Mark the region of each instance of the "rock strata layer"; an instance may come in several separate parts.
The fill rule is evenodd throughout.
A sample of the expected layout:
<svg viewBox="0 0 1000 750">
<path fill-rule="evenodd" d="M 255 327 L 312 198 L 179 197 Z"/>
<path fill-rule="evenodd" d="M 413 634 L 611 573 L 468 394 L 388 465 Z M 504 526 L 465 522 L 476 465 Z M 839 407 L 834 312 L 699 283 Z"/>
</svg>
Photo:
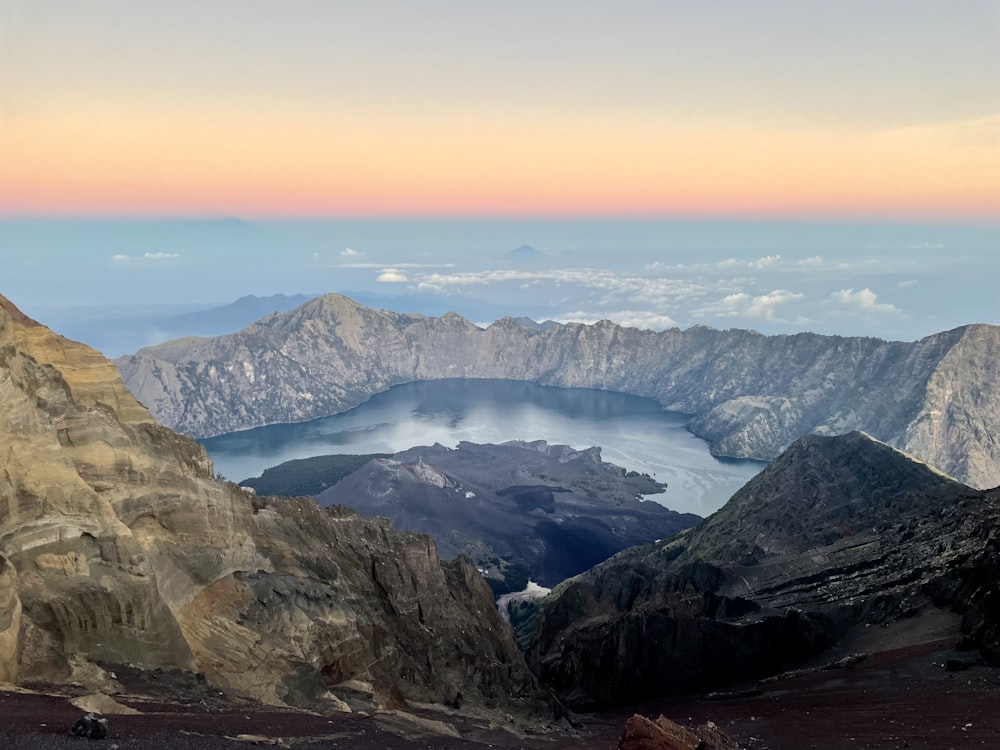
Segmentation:
<svg viewBox="0 0 1000 750">
<path fill-rule="evenodd" d="M 630 549 L 558 587 L 543 603 L 527 656 L 540 677 L 570 704 L 581 706 L 637 701 L 661 694 L 696 691 L 780 672 L 819 654 L 854 628 L 885 625 L 944 606 L 961 614 L 970 642 L 994 660 L 1000 655 L 1000 558 L 995 530 L 1000 520 L 1000 490 L 981 492 L 961 484 L 861 433 L 832 437 L 810 436 L 800 439 L 705 522 L 671 540 Z"/>
<path fill-rule="evenodd" d="M 525 380 L 553 386 L 599 388 L 656 399 L 668 410 L 695 415 L 689 429 L 710 441 L 716 455 L 768 460 L 803 434 L 840 434 L 859 429 L 926 461 L 973 487 L 1000 486 L 1000 444 L 992 437 L 1000 420 L 1000 327 L 975 324 L 910 342 L 804 334 L 768 336 L 745 330 L 717 330 L 701 326 L 656 332 L 621 327 L 609 322 L 533 327 L 507 317 L 483 329 L 454 314 L 433 318 L 371 309 L 330 293 L 287 313 L 273 314 L 236 333 L 209 339 L 184 339 L 145 349 L 115 361 L 129 389 L 166 425 L 199 438 L 267 424 L 302 421 L 342 412 L 399 383 L 458 377 Z"/>
<path fill-rule="evenodd" d="M 344 508 L 319 509 L 312 500 L 255 497 L 232 484 L 215 480 L 211 464 L 199 444 L 158 424 L 124 387 L 115 368 L 94 350 L 61 337 L 21 315 L 11 303 L 0 296 L 0 636 L 0 680 L 19 683 L 87 681 L 97 664 L 133 664 L 145 669 L 178 668 L 204 673 L 218 689 L 276 704 L 315 705 L 344 683 L 369 685 L 379 704 L 397 707 L 410 700 L 528 711 L 547 705 L 492 602 L 491 590 L 466 558 L 442 564 L 430 537 L 394 531 L 386 520 L 366 519 Z"/>
</svg>

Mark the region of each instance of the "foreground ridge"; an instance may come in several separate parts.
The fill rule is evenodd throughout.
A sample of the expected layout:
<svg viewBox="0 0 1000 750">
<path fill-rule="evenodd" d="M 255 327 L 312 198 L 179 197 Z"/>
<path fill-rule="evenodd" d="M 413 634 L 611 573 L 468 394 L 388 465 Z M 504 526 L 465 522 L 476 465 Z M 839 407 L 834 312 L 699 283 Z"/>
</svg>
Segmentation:
<svg viewBox="0 0 1000 750">
<path fill-rule="evenodd" d="M 668 541 L 630 549 L 558 587 L 541 606 L 528 659 L 542 679 L 572 705 L 583 706 L 634 701 L 662 694 L 704 690 L 721 685 L 775 674 L 813 658 L 866 627 L 886 626 L 919 616 L 957 618 L 971 645 L 995 662 L 1000 656 L 1000 589 L 1000 548 L 993 532 L 1000 517 L 1000 491 L 978 492 L 859 432 L 833 437 L 808 436 L 797 441 L 703 524 Z"/>
<path fill-rule="evenodd" d="M 385 519 L 366 519 L 343 507 L 324 510 L 307 498 L 259 498 L 213 476 L 212 464 L 199 444 L 158 424 L 125 389 L 112 365 L 93 349 L 61 337 L 19 315 L 10 302 L 0 296 L 0 401 L 5 406 L 0 436 L 0 683 L 80 683 L 96 690 L 115 691 L 111 665 L 196 671 L 219 690 L 276 705 L 344 707 L 337 695 L 365 691 L 376 705 L 403 707 L 409 702 L 468 705 L 525 715 L 551 715 L 551 707 L 495 610 L 490 590 L 468 559 L 442 563 L 430 537 L 394 531 Z"/>
</svg>

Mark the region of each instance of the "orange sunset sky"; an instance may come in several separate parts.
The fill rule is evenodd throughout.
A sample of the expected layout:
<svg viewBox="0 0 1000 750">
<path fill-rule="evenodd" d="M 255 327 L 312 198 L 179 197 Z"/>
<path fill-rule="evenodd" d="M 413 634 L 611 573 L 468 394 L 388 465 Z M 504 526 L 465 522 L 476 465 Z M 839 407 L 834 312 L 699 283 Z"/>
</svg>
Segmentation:
<svg viewBox="0 0 1000 750">
<path fill-rule="evenodd" d="M 371 2 L 186 2 L 139 4 L 122 0 L 35 2 L 0 0 L 0 215 L 491 216 L 802 216 L 1000 220 L 1000 0 L 681 2 Z"/>
</svg>

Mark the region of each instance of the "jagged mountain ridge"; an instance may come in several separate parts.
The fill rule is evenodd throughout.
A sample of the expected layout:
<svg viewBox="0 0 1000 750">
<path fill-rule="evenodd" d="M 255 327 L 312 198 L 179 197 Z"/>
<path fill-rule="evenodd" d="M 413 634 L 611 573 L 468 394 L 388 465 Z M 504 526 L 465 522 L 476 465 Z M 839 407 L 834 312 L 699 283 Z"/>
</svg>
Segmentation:
<svg viewBox="0 0 1000 750">
<path fill-rule="evenodd" d="M 578 451 L 564 445 L 550 445 L 542 441 L 517 441 L 497 445 L 462 442 L 453 450 L 439 444 L 417 447 L 372 461 L 316 496 L 319 505 L 346 504 L 366 515 L 386 516 L 395 527 L 431 534 L 444 558 L 464 554 L 493 573 L 490 558 L 503 558 L 526 569 L 532 580 L 549 587 L 594 565 L 626 547 L 670 536 L 699 522 L 699 516 L 674 512 L 653 501 L 642 502 L 641 496 L 660 492 L 666 487 L 646 475 L 628 474 L 624 469 L 602 461 L 599 447 Z"/>
<path fill-rule="evenodd" d="M 994 533 L 1000 516 L 1000 490 L 983 492 L 967 487 L 859 432 L 835 437 L 808 436 L 799 440 L 735 495 L 728 504 L 697 527 L 669 541 L 632 548 L 558 587 L 541 609 L 527 655 L 541 679 L 572 705 L 588 705 L 639 700 L 662 694 L 701 689 L 779 672 L 827 649 L 856 626 L 884 625 L 940 606 L 964 613 L 966 631 L 991 659 L 1000 656 L 1000 592 L 995 581 L 1000 570 L 1000 545 Z"/>
<path fill-rule="evenodd" d="M 504 318 L 482 330 L 454 313 L 435 318 L 366 308 L 342 296 L 328 293 L 288 313 L 271 315 L 238 332 L 210 339 L 184 339 L 143 350 L 115 361 L 127 386 L 164 424 L 199 438 L 271 423 L 302 421 L 344 411 L 399 383 L 442 378 L 467 377 L 525 380 L 553 386 L 599 388 L 657 399 L 667 410 L 693 414 L 690 430 L 709 441 L 715 455 L 769 460 L 802 434 L 840 434 L 858 429 L 903 450 L 980 489 L 1000 485 L 1000 446 L 993 436 L 1000 416 L 1000 327 L 973 324 L 910 343 L 810 334 L 767 336 L 746 330 L 717 330 L 701 326 L 656 332 L 621 327 L 609 322 L 557 325 L 540 330 Z"/>
<path fill-rule="evenodd" d="M 271 703 L 312 704 L 349 679 L 367 681 L 382 700 L 451 703 L 459 693 L 467 704 L 515 710 L 535 710 L 547 704 L 505 625 L 496 614 L 490 590 L 467 559 L 442 564 L 430 537 L 394 531 L 384 519 L 366 519 L 344 508 L 321 510 L 311 499 L 254 498 L 233 484 L 214 480 L 211 462 L 197 443 L 156 423 L 124 387 L 114 367 L 95 350 L 59 336 L 26 317 L 0 295 L 0 470 L 0 682 L 77 682 L 108 689 L 107 676 L 96 663 L 135 664 L 144 668 L 173 667 L 202 672 L 219 689 Z"/>
</svg>

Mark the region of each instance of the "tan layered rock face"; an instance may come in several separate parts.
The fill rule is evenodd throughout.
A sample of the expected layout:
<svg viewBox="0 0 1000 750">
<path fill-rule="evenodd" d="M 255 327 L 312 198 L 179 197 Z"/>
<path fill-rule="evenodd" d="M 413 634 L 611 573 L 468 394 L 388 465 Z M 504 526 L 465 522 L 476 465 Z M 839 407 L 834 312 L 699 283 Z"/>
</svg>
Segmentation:
<svg viewBox="0 0 1000 750">
<path fill-rule="evenodd" d="M 215 481 L 211 463 L 198 444 L 157 424 L 122 385 L 115 368 L 92 349 L 60 337 L 23 316 L 0 296 L 0 665 L 0 680 L 63 681 L 83 662 L 132 663 L 146 668 L 177 667 L 203 672 L 226 690 L 272 702 L 307 703 L 347 680 L 365 680 L 384 700 L 463 701 L 489 705 L 541 707 L 537 685 L 492 604 L 489 588 L 467 561 L 442 565 L 428 537 L 395 532 L 383 521 L 362 518 L 350 511 L 323 511 L 310 501 L 250 497 L 233 484 Z"/>
<path fill-rule="evenodd" d="M 0 682 L 12 682 L 16 677 L 19 652 L 22 607 L 17 589 L 17 575 L 12 565 L 4 558 L 0 557 Z"/>
<path fill-rule="evenodd" d="M 156 346 L 116 361 L 128 388 L 165 424 L 197 438 L 272 423 L 304 421 L 345 411 L 397 383 L 446 378 L 499 378 L 531 381 L 553 386 L 599 388 L 653 398 L 670 410 L 694 415 L 689 429 L 708 440 L 716 455 L 770 460 L 803 434 L 835 435 L 861 429 L 980 489 L 1000 485 L 1000 446 L 993 437 L 1000 420 L 1000 381 L 996 374 L 1000 327 L 979 325 L 948 331 L 912 343 L 818 335 L 766 336 L 750 331 L 695 328 L 654 332 L 625 328 L 609 323 L 556 325 L 541 331 L 505 318 L 482 330 L 453 313 L 435 319 L 370 309 L 331 293 L 290 312 L 272 315 L 237 333 L 210 339 L 187 339 Z"/>
</svg>

